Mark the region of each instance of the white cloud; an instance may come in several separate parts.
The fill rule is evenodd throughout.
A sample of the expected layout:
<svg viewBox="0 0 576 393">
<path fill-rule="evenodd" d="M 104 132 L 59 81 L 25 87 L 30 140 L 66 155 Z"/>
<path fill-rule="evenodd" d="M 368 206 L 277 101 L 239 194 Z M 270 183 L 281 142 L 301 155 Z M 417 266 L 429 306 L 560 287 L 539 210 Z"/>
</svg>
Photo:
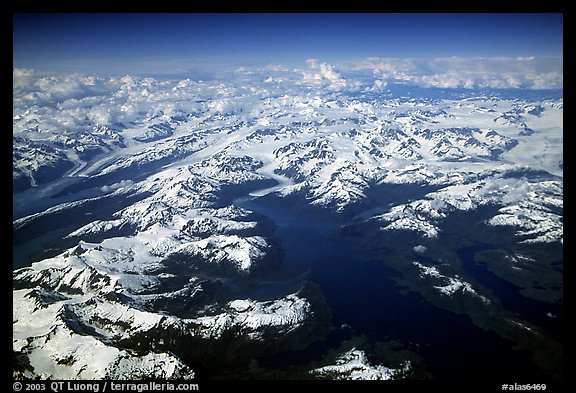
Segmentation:
<svg viewBox="0 0 576 393">
<path fill-rule="evenodd" d="M 383 91 L 395 84 L 411 85 L 423 87 L 454 88 L 474 89 L 479 88 L 561 89 L 563 85 L 563 66 L 561 58 L 543 58 L 529 56 L 525 57 L 454 57 L 406 59 L 372 57 L 358 60 L 351 60 L 330 64 L 315 58 L 306 59 L 306 68 L 298 70 L 272 64 L 262 67 L 243 67 L 240 74 L 245 75 L 259 76 L 259 81 L 269 84 L 286 82 L 282 88 L 288 88 L 287 83 L 293 83 L 298 86 L 312 86 L 330 91 L 355 91 L 361 89 L 368 91 Z M 294 77 L 299 74 L 300 80 Z"/>
<path fill-rule="evenodd" d="M 78 130 L 82 129 L 88 131 L 95 125 L 111 125 L 117 122 L 129 123 L 143 116 L 171 116 L 183 112 L 193 112 L 207 109 L 205 103 L 197 102 L 199 97 L 212 97 L 217 100 L 220 96 L 228 97 L 231 93 L 231 89 L 213 84 L 203 84 L 186 79 L 181 81 L 161 81 L 151 78 L 140 78 L 132 76 L 112 77 L 106 78 L 76 74 L 62 75 L 52 75 L 40 74 L 32 70 L 14 69 L 13 108 L 14 114 L 21 113 L 30 108 L 37 113 L 34 116 L 38 128 L 45 131 L 63 129 Z"/>
<path fill-rule="evenodd" d="M 427 249 L 425 246 L 421 245 L 416 245 L 418 246 L 413 247 L 413 250 L 417 253 L 423 254 L 424 253 L 428 250 Z"/>
<path fill-rule="evenodd" d="M 143 117 L 157 116 L 166 118 L 182 113 L 209 111 L 216 113 L 244 112 L 246 116 L 252 115 L 253 102 L 275 96 L 293 95 L 297 96 L 346 91 L 384 91 L 397 84 L 450 88 L 524 88 L 539 89 L 562 88 L 563 74 L 561 59 L 525 58 L 453 58 L 432 59 L 397 59 L 369 58 L 337 66 L 314 59 L 307 60 L 305 69 L 292 69 L 272 64 L 256 67 L 246 66 L 242 71 L 222 73 L 222 80 L 205 82 L 186 77 L 180 80 L 145 78 L 127 75 L 114 77 L 101 75 L 89 76 L 80 74 L 52 75 L 29 69 L 13 68 L 13 116 L 22 115 L 29 110 L 27 117 L 30 123 L 16 121 L 14 131 L 36 128 L 43 131 L 70 130 L 90 130 L 96 125 L 113 125 L 118 122 L 127 124 Z M 208 97 L 206 101 L 199 100 L 199 97 Z"/>
<path fill-rule="evenodd" d="M 410 84 L 425 87 L 456 88 L 517 88 L 540 89 L 560 89 L 563 85 L 563 66 L 561 58 L 539 58 L 532 56 L 528 57 L 452 57 L 425 59 L 405 59 L 369 58 L 349 63 L 341 69 L 358 72 L 371 72 L 376 79 L 390 82 Z"/>
<path fill-rule="evenodd" d="M 366 91 L 377 92 L 383 91 L 387 89 L 388 84 L 386 80 L 379 79 L 375 79 L 377 80 L 374 80 L 374 84 L 371 86 L 366 88 Z"/>
<path fill-rule="evenodd" d="M 102 106 L 98 106 L 92 108 L 88 111 L 87 116 L 90 120 L 96 124 L 103 125 L 110 124 L 112 119 L 111 109 Z"/>
<path fill-rule="evenodd" d="M 530 183 L 526 179 L 508 178 L 499 178 L 490 178 L 483 181 L 483 186 L 476 190 L 477 195 L 483 198 L 491 198 L 506 204 L 516 203 L 527 199 L 528 195 L 531 191 Z"/>
<path fill-rule="evenodd" d="M 316 59 L 309 59 L 305 61 L 309 69 L 303 71 L 303 78 L 305 83 L 328 88 L 330 90 L 339 91 L 345 89 L 348 85 L 347 81 L 343 78 L 338 70 L 335 66 L 325 63 L 321 63 Z"/>
<path fill-rule="evenodd" d="M 537 74 L 532 77 L 532 84 L 533 82 L 532 88 L 537 89 L 562 88 L 563 88 L 563 74 L 555 71 L 551 72 Z"/>
<path fill-rule="evenodd" d="M 267 64 L 263 69 L 263 70 L 273 72 L 283 72 L 281 73 L 289 72 L 293 72 L 293 70 L 282 65 L 278 64 Z"/>
<path fill-rule="evenodd" d="M 35 78 L 35 74 L 34 70 L 21 68 L 13 68 L 13 84 L 14 88 L 24 88 L 32 86 Z"/>
<path fill-rule="evenodd" d="M 219 100 L 215 100 L 211 101 L 208 105 L 209 108 L 216 113 L 220 113 L 224 114 L 229 113 L 234 113 L 242 110 L 242 106 L 239 102 L 233 101 L 226 99 L 221 99 Z"/>
<path fill-rule="evenodd" d="M 118 81 L 113 79 L 91 76 L 87 77 L 79 74 L 59 75 L 50 75 L 38 73 L 33 70 L 17 68 L 13 70 L 13 102 L 15 106 L 25 105 L 26 106 L 37 105 L 41 106 L 46 105 L 53 105 L 66 106 L 66 101 L 71 100 L 74 106 L 83 104 L 87 105 L 86 99 L 97 99 L 102 96 L 108 95 L 117 89 L 118 85 Z M 90 105 L 94 104 L 93 100 Z"/>
<path fill-rule="evenodd" d="M 104 192 L 108 192 L 115 191 L 119 189 L 127 187 L 131 187 L 134 184 L 132 180 L 122 180 L 122 181 L 109 185 L 108 185 L 101 187 L 101 191 Z"/>
</svg>

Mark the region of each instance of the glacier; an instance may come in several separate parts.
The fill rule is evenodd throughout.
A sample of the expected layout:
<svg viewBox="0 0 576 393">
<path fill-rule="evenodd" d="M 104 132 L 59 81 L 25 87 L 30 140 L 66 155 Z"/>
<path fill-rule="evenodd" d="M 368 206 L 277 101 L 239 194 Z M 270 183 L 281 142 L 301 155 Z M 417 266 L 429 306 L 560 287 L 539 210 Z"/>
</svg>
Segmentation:
<svg viewBox="0 0 576 393">
<path fill-rule="evenodd" d="M 297 341 L 317 324 L 317 301 L 296 290 L 266 299 L 222 297 L 221 287 L 233 282 L 255 282 L 274 274 L 281 262 L 281 251 L 261 215 L 237 204 L 241 198 L 290 200 L 309 211 L 320 211 L 362 228 L 364 224 L 386 233 L 406 233 L 418 239 L 408 249 L 425 255 L 444 234 L 445 223 L 456 215 L 491 209 L 480 225 L 497 230 L 511 230 L 518 247 L 563 246 L 563 98 L 536 100 L 504 98 L 494 94 L 470 94 L 462 98 L 429 99 L 356 92 L 347 94 L 329 85 L 315 88 L 274 78 L 234 81 L 160 80 L 127 76 L 103 81 L 105 91 L 90 97 L 64 99 L 56 104 L 21 87 L 14 87 L 13 136 L 14 232 L 16 236 L 13 278 L 13 349 L 16 365 L 14 375 L 21 378 L 88 379 L 111 378 L 193 378 L 188 353 L 175 350 L 182 342 L 200 349 L 239 336 L 259 357 L 272 337 L 280 335 Z M 420 282 L 449 300 L 471 295 L 487 307 L 496 307 L 488 290 L 440 267 L 411 260 L 407 269 L 416 269 Z M 367 363 L 365 352 L 354 350 L 340 356 L 336 364 L 307 371 L 311 374 L 349 379 L 393 379 L 401 371 Z M 410 185 L 420 192 L 387 198 L 385 187 Z M 47 236 L 31 250 L 28 241 Z M 520 269 L 511 259 L 510 268 Z"/>
</svg>

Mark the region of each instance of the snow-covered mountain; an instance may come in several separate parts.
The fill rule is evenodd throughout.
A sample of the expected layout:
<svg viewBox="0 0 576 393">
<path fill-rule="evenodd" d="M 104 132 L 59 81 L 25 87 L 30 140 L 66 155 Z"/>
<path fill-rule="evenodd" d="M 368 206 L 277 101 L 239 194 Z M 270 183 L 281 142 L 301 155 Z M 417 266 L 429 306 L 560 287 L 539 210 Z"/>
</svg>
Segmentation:
<svg viewBox="0 0 576 393">
<path fill-rule="evenodd" d="M 523 101 L 488 96 L 435 100 L 326 92 L 270 81 L 249 86 L 193 81 L 162 81 L 124 77 L 106 82 L 107 93 L 69 98 L 56 104 L 14 89 L 13 136 L 14 233 L 23 242 L 37 237 L 40 226 L 54 246 L 49 257 L 13 260 L 15 266 L 33 265 L 14 270 L 13 348 L 16 361 L 15 375 L 30 378 L 189 378 L 194 375 L 187 362 L 199 359 L 176 348 L 182 345 L 225 345 L 230 336 L 241 337 L 253 351 L 262 351 L 262 342 L 278 335 L 306 336 L 316 323 L 318 304 L 299 291 L 269 299 L 225 298 L 221 282 L 258 279 L 275 271 L 281 263 L 281 252 L 260 216 L 234 203 L 240 197 L 269 195 L 300 200 L 307 205 L 376 225 L 385 231 L 411 231 L 426 240 L 438 237 L 444 220 L 455 212 L 473 211 L 483 206 L 493 206 L 496 213 L 486 220 L 486 225 L 513 227 L 520 242 L 531 244 L 563 242 L 562 100 Z M 390 379 L 397 371 L 367 364 L 362 352 L 352 350 L 332 365 L 313 371 L 322 375 L 342 374 L 347 378 Z M 463 291 L 489 303 L 471 284 L 415 262 L 415 266 L 446 296 Z M 386 185 L 415 184 L 423 191 L 390 200 L 375 191 Z M 39 200 L 48 193 L 54 202 L 48 207 Z"/>
<path fill-rule="evenodd" d="M 405 362 L 402 367 L 397 369 L 385 367 L 381 365 L 372 366 L 367 359 L 364 351 L 353 348 L 353 349 L 340 355 L 336 360 L 336 364 L 321 367 L 312 371 L 313 374 L 317 374 L 331 379 L 342 380 L 389 380 L 402 379 L 402 374 L 410 371 L 411 366 L 409 361 Z"/>
</svg>

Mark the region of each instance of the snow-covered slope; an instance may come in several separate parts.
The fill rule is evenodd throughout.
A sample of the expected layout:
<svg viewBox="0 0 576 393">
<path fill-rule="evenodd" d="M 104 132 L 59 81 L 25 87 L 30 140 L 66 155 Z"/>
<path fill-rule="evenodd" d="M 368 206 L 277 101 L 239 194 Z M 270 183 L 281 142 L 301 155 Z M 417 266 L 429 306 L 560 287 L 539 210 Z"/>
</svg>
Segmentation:
<svg viewBox="0 0 576 393">
<path fill-rule="evenodd" d="M 208 288 L 205 281 L 192 277 L 183 283 L 181 277 L 162 271 L 164 266 L 154 258 L 140 259 L 137 252 L 118 248 L 111 249 L 84 243 L 58 256 L 14 272 L 13 313 L 13 348 L 18 359 L 25 359 L 15 376 L 66 379 L 97 379 L 190 378 L 195 375 L 175 354 L 183 351 L 182 343 L 197 337 L 196 346 L 207 340 L 217 341 L 229 332 L 249 340 L 260 340 L 263 333 L 284 334 L 295 331 L 311 319 L 311 304 L 297 294 L 291 294 L 279 299 L 263 302 L 246 299 L 233 300 L 222 306 L 201 302 Z M 197 315 L 186 318 L 166 314 L 166 309 L 161 307 L 163 299 L 183 304 L 199 298 L 201 307 L 190 309 L 187 313 Z M 212 307 L 208 313 L 205 307 Z M 162 291 L 171 287 L 169 292 Z"/>
<path fill-rule="evenodd" d="M 214 341 L 232 332 L 255 342 L 261 340 L 262 334 L 285 334 L 296 331 L 312 318 L 311 305 L 307 300 L 295 294 L 261 303 L 250 299 L 237 299 L 224 304 L 215 300 L 214 287 L 221 276 L 229 279 L 230 274 L 251 275 L 253 268 L 265 259 L 271 247 L 265 237 L 259 235 L 258 222 L 250 220 L 252 213 L 234 206 L 217 205 L 216 194 L 221 187 L 218 181 L 193 174 L 191 167 L 166 168 L 151 179 L 133 186 L 129 192 L 148 196 L 117 212 L 108 220 L 96 220 L 71 232 L 66 238 L 78 241 L 77 245 L 52 258 L 46 259 L 14 272 L 14 348 L 19 358 L 27 359 L 22 376 L 67 379 L 115 378 L 121 372 L 128 378 L 185 378 L 193 374 L 174 353 L 173 345 L 190 337 Z M 34 225 L 34 221 L 83 204 L 65 204 L 59 207 L 15 222 L 15 227 Z M 144 352 L 139 344 L 125 344 L 139 337 L 159 336 L 158 341 L 148 341 Z M 130 228 L 130 234 L 120 237 L 106 235 L 121 227 Z M 105 239 L 94 244 L 80 239 L 95 236 Z M 128 191 L 120 189 L 113 192 L 121 196 Z M 91 348 L 90 354 L 83 355 L 87 346 Z M 207 270 L 214 277 L 206 279 Z M 91 360 L 98 356 L 98 363 Z"/>
<path fill-rule="evenodd" d="M 400 98 L 383 94 L 341 93 L 278 79 L 248 80 L 226 84 L 217 81 L 159 80 L 126 76 L 118 79 L 80 78 L 81 96 L 53 96 L 15 87 L 13 117 L 14 233 L 24 240 L 20 247 L 33 246 L 37 236 L 52 241 L 51 256 L 14 272 L 14 347 L 25 377 L 60 378 L 116 378 L 121 372 L 132 377 L 190 377 L 191 372 L 158 331 L 165 329 L 177 340 L 187 336 L 216 341 L 230 332 L 257 343 L 265 333 L 284 334 L 297 331 L 313 317 L 313 303 L 295 293 L 265 300 L 217 298 L 214 288 L 229 280 L 249 280 L 279 265 L 279 251 L 255 213 L 232 204 L 234 198 L 274 193 L 278 197 L 294 196 L 303 203 L 337 214 L 350 215 L 387 231 L 411 231 L 432 240 L 442 232 L 442 224 L 451 214 L 493 205 L 495 214 L 484 221 L 489 226 L 515 228 L 519 241 L 528 244 L 563 242 L 563 100 L 534 101 L 484 96 L 455 99 Z M 395 374 L 388 369 L 367 365 L 360 351 L 346 354 L 337 365 L 318 373 L 336 372 L 348 376 L 384 379 Z M 416 265 L 442 294 L 476 294 L 470 284 L 423 265 Z M 389 199 L 380 191 L 389 184 L 421 187 L 422 192 Z M 134 346 L 145 335 L 160 337 L 145 348 Z M 14 266 L 26 265 L 30 260 L 13 260 Z M 105 207 L 95 212 L 88 209 L 99 204 Z"/>
<path fill-rule="evenodd" d="M 402 379 L 405 374 L 410 371 L 411 365 L 409 361 L 405 362 L 402 367 L 397 369 L 385 367 L 381 365 L 372 366 L 367 359 L 364 351 L 353 348 L 353 349 L 340 355 L 336 360 L 336 364 L 321 367 L 311 371 L 313 374 L 317 374 L 330 379 L 339 380 L 395 380 Z"/>
<path fill-rule="evenodd" d="M 425 198 L 392 207 L 388 212 L 372 218 L 383 223 L 382 230 L 409 230 L 418 232 L 426 237 L 433 238 L 438 236 L 439 230 L 437 226 L 451 211 L 458 210 L 465 211 L 475 209 L 483 205 L 503 205 L 498 214 L 489 219 L 487 223 L 494 226 L 510 226 L 518 228 L 517 233 L 526 243 L 563 242 L 563 196 L 561 180 L 547 180 L 535 182 L 528 178 L 507 178 L 509 170 L 503 169 L 497 175 L 481 173 L 464 181 L 449 185 L 435 192 L 426 194 Z"/>
<path fill-rule="evenodd" d="M 437 267 L 433 266 L 426 266 L 419 262 L 412 262 L 420 271 L 420 277 L 432 280 L 442 285 L 433 286 L 444 295 L 451 296 L 456 293 L 473 296 L 479 299 L 486 304 L 490 304 L 490 300 L 483 296 L 478 294 L 472 287 L 470 283 L 464 281 L 456 275 L 455 277 L 446 276 L 440 273 Z"/>
<path fill-rule="evenodd" d="M 26 378 L 59 379 L 136 379 L 153 378 L 166 379 L 181 378 L 188 379 L 194 377 L 194 373 L 176 357 L 167 353 L 123 349 L 113 345 L 107 340 L 88 326 L 82 324 L 74 313 L 74 308 L 84 305 L 51 291 L 40 289 L 18 290 L 13 292 L 13 348 L 16 359 L 22 359 L 21 368 L 14 370 L 15 376 Z"/>
</svg>

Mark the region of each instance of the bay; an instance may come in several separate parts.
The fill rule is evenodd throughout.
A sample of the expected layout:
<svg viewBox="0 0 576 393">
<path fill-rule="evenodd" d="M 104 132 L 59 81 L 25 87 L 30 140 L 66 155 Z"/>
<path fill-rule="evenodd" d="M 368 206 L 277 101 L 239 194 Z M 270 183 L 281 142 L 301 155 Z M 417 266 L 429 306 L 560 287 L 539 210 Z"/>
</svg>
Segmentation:
<svg viewBox="0 0 576 393">
<path fill-rule="evenodd" d="M 276 296 L 305 281 L 313 282 L 320 287 L 331 310 L 334 327 L 344 326 L 351 329 L 351 334 L 364 336 L 373 341 L 399 340 L 423 357 L 427 370 L 437 379 L 446 380 L 476 378 L 500 379 L 515 376 L 538 375 L 540 370 L 531 362 L 529 354 L 513 350 L 510 342 L 493 333 L 482 330 L 474 325 L 469 318 L 434 306 L 415 293 L 405 291 L 395 285 L 394 279 L 399 273 L 379 261 L 362 258 L 359 253 L 333 234 L 340 224 L 336 221 L 308 215 L 296 209 L 259 203 L 258 199 L 243 198 L 235 201 L 237 205 L 268 217 L 277 224 L 276 235 L 280 240 L 285 255 L 283 263 L 285 269 L 298 268 L 307 270 L 306 274 L 287 283 L 267 283 L 263 286 L 254 286 L 242 295 L 259 297 L 263 295 Z M 312 347 L 309 354 L 304 353 L 279 360 L 277 366 L 286 366 L 290 361 L 319 360 L 318 347 Z M 336 334 L 329 343 L 335 350 L 348 335 Z"/>
</svg>

